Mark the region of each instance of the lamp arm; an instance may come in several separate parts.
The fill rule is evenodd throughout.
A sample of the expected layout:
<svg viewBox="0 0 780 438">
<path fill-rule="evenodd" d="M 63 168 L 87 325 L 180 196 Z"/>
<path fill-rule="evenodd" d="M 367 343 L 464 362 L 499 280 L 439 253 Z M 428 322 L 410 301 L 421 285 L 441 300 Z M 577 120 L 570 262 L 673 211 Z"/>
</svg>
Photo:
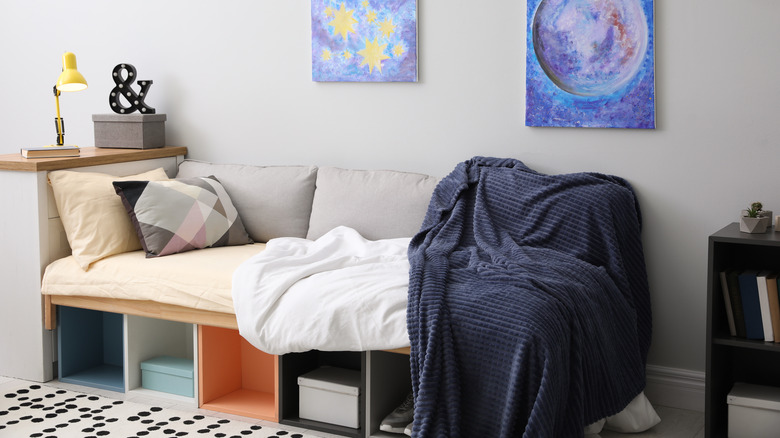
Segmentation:
<svg viewBox="0 0 780 438">
<path fill-rule="evenodd" d="M 55 97 L 56 107 L 56 117 L 55 121 L 57 132 L 57 145 L 64 145 L 64 123 L 61 117 L 59 101 L 59 96 L 61 93 L 55 85 L 53 88 L 53 92 Z"/>
</svg>

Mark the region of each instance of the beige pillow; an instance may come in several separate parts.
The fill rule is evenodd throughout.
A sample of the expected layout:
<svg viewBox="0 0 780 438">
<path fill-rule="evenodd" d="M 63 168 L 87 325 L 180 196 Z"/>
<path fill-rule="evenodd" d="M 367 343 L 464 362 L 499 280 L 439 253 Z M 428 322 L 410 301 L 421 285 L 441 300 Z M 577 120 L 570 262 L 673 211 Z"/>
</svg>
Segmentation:
<svg viewBox="0 0 780 438">
<path fill-rule="evenodd" d="M 111 255 L 141 249 L 141 244 L 120 198 L 113 187 L 112 182 L 134 180 L 156 181 L 169 179 L 162 167 L 145 173 L 121 177 L 99 173 L 67 171 L 55 171 L 48 173 L 49 181 L 53 189 L 55 200 L 66 235 L 74 257 L 79 265 L 86 271 L 91 263 Z"/>
</svg>

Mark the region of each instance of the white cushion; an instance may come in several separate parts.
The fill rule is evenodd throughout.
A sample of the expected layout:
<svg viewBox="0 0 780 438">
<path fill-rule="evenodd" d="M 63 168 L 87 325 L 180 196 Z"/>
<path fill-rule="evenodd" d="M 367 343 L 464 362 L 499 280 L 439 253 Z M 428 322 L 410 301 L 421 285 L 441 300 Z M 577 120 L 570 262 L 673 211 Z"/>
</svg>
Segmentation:
<svg viewBox="0 0 780 438">
<path fill-rule="evenodd" d="M 169 177 L 161 167 L 144 173 L 122 177 L 99 173 L 71 171 L 64 170 L 50 172 L 48 176 L 62 223 L 73 255 L 78 264 L 83 270 L 87 270 L 90 264 L 107 256 L 141 249 L 140 241 L 119 196 L 117 196 L 112 181 L 144 180 L 164 180 Z"/>
</svg>

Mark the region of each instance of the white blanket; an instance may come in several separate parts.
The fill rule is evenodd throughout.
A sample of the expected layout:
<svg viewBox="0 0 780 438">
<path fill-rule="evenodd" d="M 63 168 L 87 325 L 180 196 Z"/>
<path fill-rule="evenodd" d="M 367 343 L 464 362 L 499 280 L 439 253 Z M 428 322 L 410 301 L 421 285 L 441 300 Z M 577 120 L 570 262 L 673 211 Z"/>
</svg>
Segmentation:
<svg viewBox="0 0 780 438">
<path fill-rule="evenodd" d="M 313 350 L 332 351 L 358 351 L 402 348 L 410 345 L 406 327 L 406 314 L 409 272 L 407 249 L 410 238 L 368 241 L 352 228 L 338 227 L 315 241 L 297 238 L 281 238 L 269 240 L 265 250 L 242 263 L 233 274 L 232 293 L 240 334 L 257 348 L 273 355 Z"/>
</svg>

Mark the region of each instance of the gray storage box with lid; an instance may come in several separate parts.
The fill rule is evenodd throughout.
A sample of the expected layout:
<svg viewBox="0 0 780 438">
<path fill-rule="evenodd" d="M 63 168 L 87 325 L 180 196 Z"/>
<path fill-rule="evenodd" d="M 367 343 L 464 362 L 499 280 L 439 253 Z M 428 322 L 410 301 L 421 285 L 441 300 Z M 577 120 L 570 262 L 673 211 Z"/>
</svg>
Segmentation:
<svg viewBox="0 0 780 438">
<path fill-rule="evenodd" d="M 359 400 L 361 372 L 359 371 L 329 366 L 324 366 L 298 377 L 299 393 L 299 418 L 324 422 L 354 428 L 359 428 Z"/>
<path fill-rule="evenodd" d="M 728 437 L 734 438 L 747 437 L 755 438 L 780 436 L 780 388 L 736 382 L 727 397 L 728 409 Z"/>
<path fill-rule="evenodd" d="M 143 149 L 159 148 L 165 146 L 165 122 L 168 117 L 164 114 L 94 114 L 92 118 L 94 124 L 95 146 L 102 148 L 120 148 Z"/>
</svg>

